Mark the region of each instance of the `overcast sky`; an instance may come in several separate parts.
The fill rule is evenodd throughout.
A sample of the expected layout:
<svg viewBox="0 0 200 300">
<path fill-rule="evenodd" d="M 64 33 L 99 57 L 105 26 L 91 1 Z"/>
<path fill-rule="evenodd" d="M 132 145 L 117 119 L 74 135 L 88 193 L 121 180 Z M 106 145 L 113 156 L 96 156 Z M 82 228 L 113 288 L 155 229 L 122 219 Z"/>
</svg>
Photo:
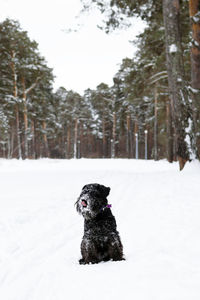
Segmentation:
<svg viewBox="0 0 200 300">
<path fill-rule="evenodd" d="M 53 68 L 56 77 L 54 87 L 64 86 L 67 90 L 72 89 L 82 94 L 86 88 L 94 88 L 102 82 L 112 85 L 112 79 L 114 75 L 118 70 L 122 59 L 126 57 L 133 57 L 135 49 L 129 40 L 133 40 L 138 33 L 141 27 L 141 22 L 137 20 L 131 28 L 113 33 L 108 35 L 102 31 L 98 29 L 96 25 L 101 22 L 102 16 L 97 11 L 93 11 L 89 14 L 76 18 L 81 8 L 80 0 L 0 0 L 0 22 L 8 17 L 19 21 L 23 30 L 27 31 L 30 38 L 38 41 L 40 53 L 46 58 L 49 67 Z M 76 32 L 66 33 L 67 29 L 72 28 L 76 29 L 78 22 L 82 24 L 81 28 Z"/>
</svg>

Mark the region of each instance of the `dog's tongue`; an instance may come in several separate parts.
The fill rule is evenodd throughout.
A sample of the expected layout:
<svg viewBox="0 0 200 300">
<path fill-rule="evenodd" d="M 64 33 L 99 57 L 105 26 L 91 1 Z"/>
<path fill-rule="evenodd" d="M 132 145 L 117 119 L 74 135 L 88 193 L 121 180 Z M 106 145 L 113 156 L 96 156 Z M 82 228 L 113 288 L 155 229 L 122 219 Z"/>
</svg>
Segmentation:
<svg viewBox="0 0 200 300">
<path fill-rule="evenodd" d="M 87 205 L 86 201 L 85 200 L 81 200 L 83 201 L 81 202 L 84 207 L 88 206 Z"/>
</svg>

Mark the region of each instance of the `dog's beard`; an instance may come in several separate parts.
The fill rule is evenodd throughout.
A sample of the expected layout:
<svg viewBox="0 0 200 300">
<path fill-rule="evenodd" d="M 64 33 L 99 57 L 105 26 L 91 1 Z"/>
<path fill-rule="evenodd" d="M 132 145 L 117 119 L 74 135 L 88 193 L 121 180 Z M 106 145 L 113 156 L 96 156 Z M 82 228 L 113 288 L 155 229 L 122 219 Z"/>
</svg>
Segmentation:
<svg viewBox="0 0 200 300">
<path fill-rule="evenodd" d="M 77 211 L 86 219 L 90 219 L 94 218 L 97 214 L 98 213 L 93 210 L 92 209 L 91 204 L 92 200 L 90 198 L 87 194 L 84 195 L 79 197 L 78 201 L 77 202 Z"/>
</svg>

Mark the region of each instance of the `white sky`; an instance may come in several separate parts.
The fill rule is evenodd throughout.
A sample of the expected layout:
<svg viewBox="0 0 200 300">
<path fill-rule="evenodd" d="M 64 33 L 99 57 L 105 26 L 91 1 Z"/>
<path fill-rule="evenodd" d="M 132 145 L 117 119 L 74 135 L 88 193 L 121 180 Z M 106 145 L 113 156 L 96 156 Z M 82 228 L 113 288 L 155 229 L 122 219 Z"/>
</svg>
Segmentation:
<svg viewBox="0 0 200 300">
<path fill-rule="evenodd" d="M 77 92 L 81 93 L 88 88 L 94 88 L 102 82 L 112 85 L 112 79 L 114 75 L 118 70 L 122 59 L 126 57 L 133 57 L 135 48 L 128 41 L 134 39 L 142 25 L 138 19 L 131 28 L 113 33 L 108 35 L 95 26 L 100 23 L 102 16 L 96 11 L 77 19 L 76 17 L 79 13 L 81 6 L 80 0 L 0 0 L 0 21 L 2 21 L 7 17 L 18 20 L 20 22 L 22 29 L 28 31 L 29 37 L 38 43 L 41 54 L 46 58 L 49 67 L 53 68 L 53 72 L 56 77 L 54 87 L 64 86 L 67 90 L 72 89 Z M 75 28 L 76 24 L 81 22 L 83 25 L 78 32 L 67 33 L 63 30 L 70 28 Z"/>
</svg>

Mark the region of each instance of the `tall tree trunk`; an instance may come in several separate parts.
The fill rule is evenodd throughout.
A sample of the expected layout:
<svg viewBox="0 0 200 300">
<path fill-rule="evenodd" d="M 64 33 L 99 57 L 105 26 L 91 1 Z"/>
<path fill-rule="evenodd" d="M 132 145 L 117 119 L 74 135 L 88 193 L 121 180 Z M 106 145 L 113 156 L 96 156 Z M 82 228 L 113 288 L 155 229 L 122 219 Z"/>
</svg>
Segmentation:
<svg viewBox="0 0 200 300">
<path fill-rule="evenodd" d="M 68 124 L 67 131 L 67 158 L 70 159 L 71 157 L 71 128 Z"/>
<path fill-rule="evenodd" d="M 127 140 L 126 144 L 127 152 L 126 150 L 127 154 L 127 157 L 130 158 L 131 156 L 131 139 L 130 134 L 131 136 L 130 131 L 130 124 L 131 120 L 130 119 L 130 115 L 127 115 L 127 120 L 126 118 L 127 124 L 127 137 L 126 141 Z"/>
<path fill-rule="evenodd" d="M 7 139 L 7 158 L 10 159 L 11 157 L 11 135 L 9 132 Z"/>
<path fill-rule="evenodd" d="M 176 150 L 179 162 L 180 170 L 182 170 L 186 162 L 189 158 L 189 152 L 190 146 L 188 140 L 186 137 L 186 129 L 188 126 L 188 117 L 189 119 L 188 110 L 189 112 L 187 94 L 185 87 L 183 61 L 179 23 L 179 11 L 180 7 L 179 0 L 163 0 L 163 15 L 165 31 L 166 55 L 167 65 L 168 79 L 169 89 L 169 93 L 172 100 L 172 111 L 173 121 L 175 128 L 176 142 L 177 146 L 177 150 Z"/>
<path fill-rule="evenodd" d="M 148 131 L 149 130 L 145 129 L 145 160 L 149 159 L 148 158 Z"/>
<path fill-rule="evenodd" d="M 35 159 L 36 157 L 36 148 L 35 145 L 36 147 L 35 138 L 35 127 L 34 120 L 31 120 L 31 127 L 32 141 L 32 158 Z"/>
<path fill-rule="evenodd" d="M 3 141 L 2 146 L 3 158 L 6 158 L 6 152 L 5 143 Z"/>
<path fill-rule="evenodd" d="M 30 93 L 32 89 L 34 89 L 38 82 L 39 78 L 38 76 L 35 81 L 30 87 L 26 89 L 25 80 L 24 76 L 23 75 L 22 80 L 23 95 L 24 113 L 24 140 L 25 154 L 25 158 L 29 157 L 28 156 L 28 118 L 27 101 L 27 97 L 28 93 Z M 48 150 L 47 151 L 48 153 Z"/>
<path fill-rule="evenodd" d="M 104 159 L 106 156 L 106 135 L 105 122 L 105 118 L 103 115 L 102 126 L 103 140 L 103 146 L 102 144 L 103 148 L 102 146 L 103 155 L 102 155 Z"/>
<path fill-rule="evenodd" d="M 14 144 L 15 131 L 15 127 L 14 123 L 12 123 L 11 128 L 11 143 L 10 158 L 14 157 L 13 156 Z"/>
<path fill-rule="evenodd" d="M 111 158 L 115 158 L 116 153 L 115 149 L 116 150 L 115 148 L 116 144 L 116 114 L 114 111 L 113 116 L 113 121 L 112 134 L 112 138 L 111 153 Z"/>
<path fill-rule="evenodd" d="M 35 134 L 35 157 L 36 159 L 40 157 L 40 150 L 41 146 L 40 148 L 41 140 L 41 136 L 40 132 L 39 132 L 36 130 L 34 130 Z M 35 129 L 38 128 L 39 125 L 38 124 L 36 118 L 34 121 L 34 127 Z"/>
<path fill-rule="evenodd" d="M 78 118 L 75 119 L 74 132 L 74 157 L 76 160 L 77 156 L 77 150 L 78 136 Z"/>
<path fill-rule="evenodd" d="M 157 82 L 155 83 L 154 92 L 154 160 L 158 161 L 158 116 L 157 118 L 158 112 L 158 91 Z"/>
<path fill-rule="evenodd" d="M 138 154 L 139 156 L 138 151 L 138 122 L 136 119 L 134 126 L 134 138 L 135 144 L 134 142 L 135 148 L 135 158 L 138 159 Z"/>
<path fill-rule="evenodd" d="M 67 145 L 66 140 L 66 124 L 63 124 L 62 127 L 62 157 L 64 158 L 68 157 L 67 156 L 66 149 L 67 151 L 66 147 L 66 143 Z"/>
<path fill-rule="evenodd" d="M 174 162 L 173 161 L 173 132 L 172 125 L 171 108 L 171 102 L 169 98 L 168 98 L 166 102 L 166 116 L 167 138 L 167 158 L 170 163 Z"/>
<path fill-rule="evenodd" d="M 135 146 L 135 159 L 138 159 L 139 157 L 139 146 L 138 133 L 139 129 L 138 131 L 138 123 L 137 118 L 134 125 L 134 138 L 135 144 L 134 142 Z"/>
<path fill-rule="evenodd" d="M 131 116 L 130 117 L 130 129 L 129 134 L 130 148 L 130 158 L 133 158 L 134 154 L 133 145 L 133 130 L 134 132 L 133 127 L 133 122 Z"/>
<path fill-rule="evenodd" d="M 26 94 L 25 85 L 25 81 L 24 77 L 22 77 L 22 81 L 23 95 L 23 106 L 24 110 L 23 108 L 24 122 L 24 149 L 25 149 L 24 153 L 24 157 L 27 158 L 28 156 L 28 118 L 27 103 Z"/>
<path fill-rule="evenodd" d="M 21 141 L 20 135 L 19 116 L 19 108 L 17 103 L 15 107 L 16 124 L 17 139 L 17 143 L 18 157 L 20 160 L 22 157 Z"/>
<path fill-rule="evenodd" d="M 18 94 L 17 83 L 17 75 L 15 67 L 15 58 L 16 54 L 14 50 L 11 53 L 11 65 L 13 80 L 13 95 L 16 102 L 15 107 L 16 125 L 17 142 L 18 158 L 21 159 L 22 157 L 21 143 L 20 138 L 19 114 L 19 109 L 17 101 Z"/>
<path fill-rule="evenodd" d="M 83 124 L 80 120 L 79 129 L 79 133 L 78 148 L 78 158 L 80 159 L 82 156 L 83 143 L 85 142 L 83 141 L 84 133 Z"/>
<path fill-rule="evenodd" d="M 193 110 L 194 130 L 195 134 L 194 139 L 194 146 L 196 155 L 200 160 L 200 0 L 189 0 L 189 8 L 192 30 L 192 35 L 193 41 L 192 39 L 191 56 L 191 84 L 192 88 L 191 91 L 193 103 Z"/>
<path fill-rule="evenodd" d="M 47 137 L 46 130 L 46 123 L 44 120 L 42 123 L 43 133 L 44 147 L 45 157 L 49 157 L 49 150 Z"/>
<path fill-rule="evenodd" d="M 91 152 L 92 148 L 91 141 L 90 135 L 91 136 L 89 127 L 87 127 L 87 144 L 86 153 L 86 157 L 90 157 Z"/>
</svg>

